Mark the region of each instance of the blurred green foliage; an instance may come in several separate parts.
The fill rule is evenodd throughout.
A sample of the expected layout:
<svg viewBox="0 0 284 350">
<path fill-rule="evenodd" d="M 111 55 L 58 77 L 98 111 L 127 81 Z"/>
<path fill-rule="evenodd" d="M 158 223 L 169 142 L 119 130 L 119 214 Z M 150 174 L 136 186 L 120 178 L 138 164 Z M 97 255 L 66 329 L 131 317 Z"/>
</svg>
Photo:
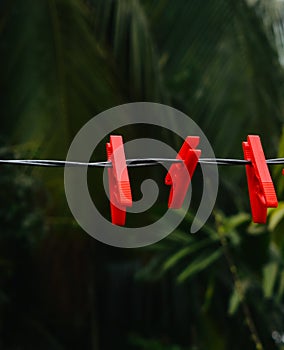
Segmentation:
<svg viewBox="0 0 284 350">
<path fill-rule="evenodd" d="M 39 170 L 2 166 L 0 176 L 1 193 L 0 228 L 0 347 L 6 350 L 23 349 L 177 349 L 282 349 L 284 342 L 284 286 L 283 241 L 284 210 L 283 203 L 269 212 L 268 226 L 250 224 L 250 211 L 244 170 L 239 167 L 220 169 L 220 189 L 215 211 L 206 226 L 195 236 L 187 234 L 194 212 L 194 206 L 180 227 L 166 239 L 151 247 L 130 252 L 101 245 L 82 232 L 69 213 L 64 195 L 63 172 L 59 169 Z M 98 113 L 119 104 L 136 101 L 153 101 L 168 104 L 183 111 L 196 121 L 208 137 L 218 157 L 242 157 L 241 144 L 248 134 L 260 134 L 267 157 L 284 156 L 283 107 L 284 74 L 279 55 L 283 29 L 283 9 L 278 1 L 212 0 L 180 0 L 175 2 L 168 0 L 69 0 L 15 1 L 1 0 L 0 5 L 0 71 L 1 135 L 8 145 L 1 150 L 0 158 L 27 157 L 64 159 L 71 141 L 81 126 Z M 274 167 L 273 174 L 279 198 L 284 195 L 284 182 L 279 167 Z M 123 131 L 128 139 L 142 134 L 155 136 L 156 130 L 129 128 Z M 96 198 L 100 199 L 102 212 L 109 211 L 102 189 L 93 182 Z M 179 148 L 179 142 L 171 134 L 163 133 L 168 142 Z M 98 148 L 96 158 L 105 159 L 103 146 Z M 197 178 L 193 189 L 202 188 Z"/>
</svg>

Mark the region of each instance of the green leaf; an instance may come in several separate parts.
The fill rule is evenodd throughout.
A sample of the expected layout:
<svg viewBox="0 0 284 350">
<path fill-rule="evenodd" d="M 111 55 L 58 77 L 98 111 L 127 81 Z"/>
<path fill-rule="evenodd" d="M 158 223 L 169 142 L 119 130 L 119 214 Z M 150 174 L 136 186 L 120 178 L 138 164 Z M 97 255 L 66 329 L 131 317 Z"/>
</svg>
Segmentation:
<svg viewBox="0 0 284 350">
<path fill-rule="evenodd" d="M 241 225 L 249 221 L 250 221 L 251 218 L 249 214 L 241 212 L 226 219 L 226 225 L 225 225 L 227 230 L 231 230 L 236 228 Z"/>
<path fill-rule="evenodd" d="M 193 237 L 187 233 L 178 229 L 176 229 L 176 230 L 163 240 L 160 241 L 152 245 L 142 248 L 149 251 L 165 251 L 169 252 L 170 250 L 172 251 L 174 246 L 177 250 L 180 246 L 188 246 L 188 245 L 193 243 L 194 241 Z M 156 218 L 159 219 L 159 217 Z"/>
<path fill-rule="evenodd" d="M 273 262 L 266 265 L 263 270 L 263 287 L 264 295 L 266 298 L 270 298 L 272 296 L 275 283 L 278 270 L 278 264 L 274 262 Z"/>
<path fill-rule="evenodd" d="M 279 286 L 277 296 L 278 301 L 280 301 L 283 295 L 284 291 L 284 271 L 282 270 L 280 274 L 279 282 Z"/>
<path fill-rule="evenodd" d="M 162 267 L 163 270 L 165 271 L 172 267 L 176 264 L 184 257 L 190 254 L 199 250 L 200 249 L 213 243 L 212 240 L 207 239 L 196 243 L 190 245 L 190 246 L 183 248 L 174 254 L 168 259 L 165 261 Z"/>
<path fill-rule="evenodd" d="M 212 302 L 213 297 L 216 283 L 215 277 L 211 275 L 206 289 L 205 295 L 204 302 L 202 306 L 202 311 L 206 312 L 209 308 Z"/>
<path fill-rule="evenodd" d="M 237 310 L 241 302 L 241 299 L 238 292 L 236 288 L 235 287 L 232 293 L 230 298 L 229 303 L 228 311 L 229 315 L 234 315 Z"/>
<path fill-rule="evenodd" d="M 267 233 L 267 227 L 261 224 L 258 224 L 251 222 L 247 229 L 247 233 L 253 236 L 256 236 L 261 235 Z"/>
<path fill-rule="evenodd" d="M 235 283 L 234 289 L 230 297 L 228 309 L 228 314 L 231 315 L 235 314 L 235 313 L 238 309 L 243 298 L 245 297 L 246 291 L 250 285 L 250 281 L 251 280 L 247 279 L 243 281 L 239 280 L 238 279 Z"/>
<path fill-rule="evenodd" d="M 270 231 L 274 231 L 279 224 L 284 218 L 284 202 L 279 202 L 277 208 L 270 209 L 269 214 L 269 222 L 268 227 Z"/>
<path fill-rule="evenodd" d="M 187 279 L 191 277 L 195 274 L 199 272 L 200 272 L 208 267 L 212 264 L 222 256 L 222 250 L 221 248 L 216 251 L 208 255 L 204 255 L 192 261 L 183 272 L 178 275 L 177 279 L 178 283 L 182 283 L 183 282 Z"/>
<path fill-rule="evenodd" d="M 228 237 L 229 238 L 231 243 L 236 246 L 240 244 L 241 238 L 237 230 L 237 228 L 245 223 L 248 223 L 250 219 L 250 215 L 242 212 L 235 215 L 229 216 L 226 217 L 224 213 L 219 210 L 215 210 L 215 216 L 216 220 L 218 223 L 217 228 L 219 232 L 220 233 L 224 236 Z"/>
</svg>

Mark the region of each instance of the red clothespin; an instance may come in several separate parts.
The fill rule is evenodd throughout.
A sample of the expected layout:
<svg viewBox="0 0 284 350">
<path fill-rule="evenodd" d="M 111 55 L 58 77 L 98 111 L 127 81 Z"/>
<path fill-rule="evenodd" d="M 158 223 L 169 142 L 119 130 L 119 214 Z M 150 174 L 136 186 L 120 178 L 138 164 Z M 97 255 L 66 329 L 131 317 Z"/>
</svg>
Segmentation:
<svg viewBox="0 0 284 350">
<path fill-rule="evenodd" d="M 247 138 L 247 142 L 243 142 L 244 158 L 252 163 L 246 165 L 246 171 L 248 186 L 252 216 L 253 222 L 258 223 L 266 223 L 267 213 L 267 208 L 273 207 L 277 207 L 278 203 L 273 183 L 269 171 L 259 136 L 253 135 L 249 135 Z"/>
<path fill-rule="evenodd" d="M 108 161 L 112 161 L 112 167 L 108 169 L 109 191 L 112 223 L 121 226 L 125 225 L 126 215 L 126 207 L 132 206 L 132 199 L 131 190 L 128 173 L 125 156 L 123 144 L 123 140 L 121 136 L 110 135 L 110 143 L 107 143 L 106 146 Z"/>
<path fill-rule="evenodd" d="M 168 208 L 172 208 L 177 209 L 181 208 L 189 186 L 192 177 L 197 165 L 199 158 L 201 154 L 201 151 L 196 149 L 199 143 L 199 137 L 195 137 L 188 136 L 182 146 L 176 158 L 182 160 L 183 162 L 174 164 L 170 167 L 169 171 L 166 176 L 165 180 L 165 184 L 171 186 L 170 194 L 168 204 Z"/>
</svg>

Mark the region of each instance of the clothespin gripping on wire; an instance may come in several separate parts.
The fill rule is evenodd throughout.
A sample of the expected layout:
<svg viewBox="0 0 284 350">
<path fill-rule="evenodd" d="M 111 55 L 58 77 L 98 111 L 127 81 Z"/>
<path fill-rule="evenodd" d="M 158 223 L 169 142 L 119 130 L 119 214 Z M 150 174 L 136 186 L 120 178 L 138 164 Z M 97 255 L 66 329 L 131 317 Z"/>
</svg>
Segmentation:
<svg viewBox="0 0 284 350">
<path fill-rule="evenodd" d="M 170 185 L 171 187 L 168 203 L 168 208 L 180 209 L 183 203 L 194 172 L 196 168 L 201 152 L 200 150 L 196 149 L 199 143 L 199 137 L 193 136 L 188 136 L 184 142 L 176 158 L 182 160 L 183 162 L 171 165 L 165 179 L 165 184 Z"/>
<path fill-rule="evenodd" d="M 244 158 L 250 162 L 250 163 L 246 165 L 246 171 L 252 216 L 253 222 L 258 223 L 266 223 L 267 215 L 267 208 L 277 207 L 278 203 L 273 183 L 269 171 L 259 136 L 255 135 L 249 135 L 247 138 L 247 142 L 243 142 L 243 146 Z"/>
<path fill-rule="evenodd" d="M 130 184 L 129 179 L 124 150 L 122 137 L 117 135 L 110 135 L 110 142 L 106 144 L 106 146 L 108 161 L 111 161 L 112 167 L 108 168 L 109 189 L 109 193 L 111 212 L 111 218 L 113 224 L 122 226 L 125 225 L 126 217 L 126 207 L 132 206 L 132 197 Z"/>
</svg>

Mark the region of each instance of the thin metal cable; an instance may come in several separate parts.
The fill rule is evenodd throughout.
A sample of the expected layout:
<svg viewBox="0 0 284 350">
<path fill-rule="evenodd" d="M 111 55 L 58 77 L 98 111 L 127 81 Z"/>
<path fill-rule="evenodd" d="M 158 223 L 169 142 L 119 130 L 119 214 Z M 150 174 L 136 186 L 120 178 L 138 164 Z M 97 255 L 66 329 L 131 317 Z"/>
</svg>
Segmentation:
<svg viewBox="0 0 284 350">
<path fill-rule="evenodd" d="M 250 161 L 239 159 L 233 159 L 215 158 L 200 158 L 199 161 L 200 164 L 207 164 L 226 165 L 246 165 L 251 163 Z"/>
<path fill-rule="evenodd" d="M 111 161 L 89 162 L 66 161 L 58 160 L 38 160 L 21 159 L 17 160 L 0 160 L 0 164 L 20 165 L 29 166 L 36 166 L 59 167 L 66 167 L 64 166 L 79 167 L 85 166 L 92 167 L 112 167 Z M 183 161 L 178 159 L 156 158 L 147 158 L 145 159 L 126 159 L 126 163 L 128 167 L 148 166 L 179 163 Z"/>
<path fill-rule="evenodd" d="M 80 167 L 84 166 L 91 167 L 112 167 L 111 161 L 84 162 L 75 161 L 53 160 L 27 159 L 9 160 L 11 159 L 0 159 L 0 164 L 31 166 L 56 167 Z M 136 159 L 127 159 L 126 163 L 128 167 L 139 167 L 172 164 L 178 163 L 182 163 L 182 160 L 178 159 L 162 158 L 144 158 L 140 159 L 138 158 Z M 213 165 L 237 166 L 250 164 L 251 162 L 246 160 L 240 159 L 214 158 L 200 158 L 198 162 L 201 164 Z M 272 159 L 267 159 L 266 163 L 270 165 L 277 165 L 284 164 L 284 158 L 274 158 Z"/>
</svg>

